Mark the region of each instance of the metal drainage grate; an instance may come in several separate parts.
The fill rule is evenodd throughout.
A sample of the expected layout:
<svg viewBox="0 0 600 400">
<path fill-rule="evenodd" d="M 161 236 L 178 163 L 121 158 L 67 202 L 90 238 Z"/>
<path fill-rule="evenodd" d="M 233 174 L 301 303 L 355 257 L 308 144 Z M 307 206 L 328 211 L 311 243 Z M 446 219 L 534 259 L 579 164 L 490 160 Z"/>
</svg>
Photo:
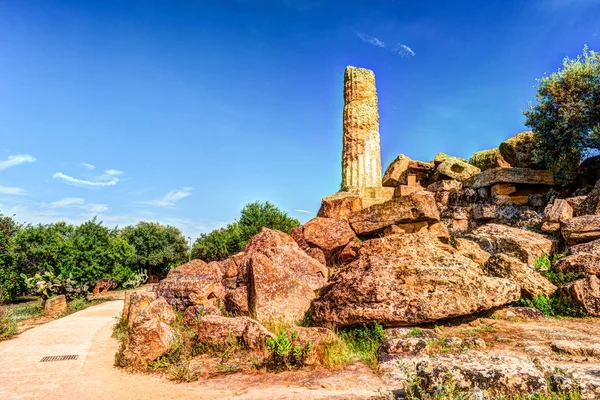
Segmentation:
<svg viewBox="0 0 600 400">
<path fill-rule="evenodd" d="M 49 362 L 62 361 L 73 360 L 77 360 L 78 356 L 79 355 L 65 355 L 61 356 L 47 356 L 42 358 L 40 362 Z"/>
</svg>

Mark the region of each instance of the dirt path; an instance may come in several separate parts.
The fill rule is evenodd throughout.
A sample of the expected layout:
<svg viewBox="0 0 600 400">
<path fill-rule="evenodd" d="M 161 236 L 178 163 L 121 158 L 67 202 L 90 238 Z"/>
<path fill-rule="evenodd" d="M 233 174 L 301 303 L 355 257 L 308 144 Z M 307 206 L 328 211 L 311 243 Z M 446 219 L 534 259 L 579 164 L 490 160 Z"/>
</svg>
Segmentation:
<svg viewBox="0 0 600 400">
<path fill-rule="evenodd" d="M 123 306 L 123 302 L 118 300 L 104 303 L 26 331 L 14 339 L 0 343 L 0 399 L 6 400 L 13 399 L 72 399 L 91 398 L 132 400 L 171 399 L 329 399 L 376 398 L 381 396 L 382 381 L 365 366 L 356 365 L 337 371 L 316 370 L 291 373 L 252 375 L 236 374 L 202 381 L 190 384 L 175 384 L 155 376 L 145 375 L 132 375 L 113 368 L 113 357 L 119 344 L 111 337 L 112 327 Z M 44 356 L 78 355 L 77 360 L 49 362 L 39 362 Z"/>
</svg>

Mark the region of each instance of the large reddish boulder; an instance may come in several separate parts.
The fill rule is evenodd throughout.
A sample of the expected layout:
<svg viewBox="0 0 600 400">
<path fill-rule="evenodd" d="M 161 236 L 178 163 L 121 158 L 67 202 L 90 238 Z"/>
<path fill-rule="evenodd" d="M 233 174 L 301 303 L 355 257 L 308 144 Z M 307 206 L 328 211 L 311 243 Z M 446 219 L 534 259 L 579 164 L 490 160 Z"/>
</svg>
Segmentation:
<svg viewBox="0 0 600 400">
<path fill-rule="evenodd" d="M 395 326 L 419 324 L 478 312 L 513 302 L 520 298 L 520 287 L 511 280 L 486 276 L 475 262 L 461 255 L 452 246 L 442 243 L 434 233 L 419 233 L 408 235 L 399 235 L 362 242 L 357 260 L 336 270 L 330 279 L 329 284 L 321 290 L 321 296 L 313 302 L 313 320 L 317 325 L 344 327 L 368 324 L 375 320 L 386 326 Z"/>
<path fill-rule="evenodd" d="M 172 328 L 167 324 L 159 320 L 151 320 L 136 327 L 130 334 L 126 349 L 123 354 L 130 365 L 144 365 L 159 358 L 169 352 L 176 341 L 176 337 Z"/>
<path fill-rule="evenodd" d="M 261 253 L 253 254 L 248 260 L 248 300 L 249 312 L 251 316 L 261 322 L 278 321 L 283 321 L 291 323 L 301 320 L 315 297 L 314 289 L 310 286 L 308 282 L 297 275 L 280 262 L 284 260 L 298 264 L 303 262 L 308 264 L 308 260 L 324 268 L 326 267 L 300 250 L 305 258 L 300 261 L 295 258 L 293 254 L 284 252 L 280 253 L 276 259 L 268 257 Z M 327 276 L 325 272 L 321 279 L 323 285 Z"/>
<path fill-rule="evenodd" d="M 322 287 L 326 282 L 328 274 L 326 266 L 316 260 L 301 250 L 294 240 L 288 235 L 279 231 L 262 228 L 260 233 L 251 238 L 246 248 L 244 262 L 244 267 L 247 271 L 250 266 L 250 260 L 254 257 L 254 266 L 258 261 L 267 263 L 274 268 L 288 271 L 297 279 L 306 283 L 312 290 L 316 290 Z M 259 260 L 255 256 L 260 255 L 265 256 Z"/>
<path fill-rule="evenodd" d="M 600 316 L 600 279 L 594 275 L 589 275 L 589 276 L 566 284 L 561 287 L 561 291 L 563 295 L 568 297 L 574 301 L 590 315 L 598 317 Z"/>
<path fill-rule="evenodd" d="M 145 301 L 151 298 L 146 292 L 140 292 L 132 299 L 130 309 L 142 310 L 135 318 L 130 314 L 129 324 L 131 331 L 123 355 L 129 364 L 138 365 L 143 365 L 155 360 L 169 351 L 176 340 L 175 333 L 169 325 L 175 323 L 175 314 L 171 306 L 161 297 L 156 298 L 144 307 Z"/>
<path fill-rule="evenodd" d="M 355 238 L 355 233 L 350 227 L 347 221 L 339 220 L 331 218 L 327 218 L 317 217 L 307 222 L 303 227 L 303 234 L 304 238 L 308 244 L 319 248 L 328 253 L 345 245 Z"/>
<path fill-rule="evenodd" d="M 244 261 L 244 268 L 247 272 L 248 308 L 250 314 L 260 321 L 277 320 L 295 321 L 301 319 L 315 296 L 315 290 L 320 289 L 327 281 L 328 272 L 327 267 L 303 251 L 291 237 L 281 232 L 263 228 L 261 232 L 252 238 L 247 245 Z"/>
<path fill-rule="evenodd" d="M 225 289 L 222 284 L 224 273 L 221 263 L 213 262 L 207 264 L 200 260 L 193 260 L 190 262 L 182 265 L 170 271 L 165 279 L 160 282 L 157 288 L 157 294 L 164 297 L 168 303 L 180 310 L 185 310 L 187 307 L 195 305 L 216 305 L 217 302 L 223 300 L 225 293 Z"/>
<path fill-rule="evenodd" d="M 381 230 L 386 227 L 397 224 L 404 223 L 424 221 L 438 222 L 440 219 L 439 211 L 436 204 L 434 196 L 431 192 L 421 191 L 387 201 L 383 203 L 373 205 L 351 215 L 349 221 L 352 228 L 358 235 L 362 235 L 371 234 Z"/>
<path fill-rule="evenodd" d="M 600 238 L 600 215 L 582 215 L 584 216 L 574 217 L 563 221 L 561 225 L 561 232 L 564 238 L 569 245 L 588 242 Z"/>
<path fill-rule="evenodd" d="M 127 292 L 125 296 L 124 308 L 122 314 L 122 318 L 128 322 L 129 327 L 133 326 L 137 318 L 148 305 L 158 298 L 156 292 L 145 290 L 137 290 L 132 292 Z"/>
<path fill-rule="evenodd" d="M 347 192 L 339 192 L 333 195 L 323 198 L 322 201 L 321 207 L 318 213 L 318 217 L 332 218 L 344 220 L 347 220 L 352 213 L 361 210 L 363 206 L 361 197 L 355 194 Z"/>
</svg>

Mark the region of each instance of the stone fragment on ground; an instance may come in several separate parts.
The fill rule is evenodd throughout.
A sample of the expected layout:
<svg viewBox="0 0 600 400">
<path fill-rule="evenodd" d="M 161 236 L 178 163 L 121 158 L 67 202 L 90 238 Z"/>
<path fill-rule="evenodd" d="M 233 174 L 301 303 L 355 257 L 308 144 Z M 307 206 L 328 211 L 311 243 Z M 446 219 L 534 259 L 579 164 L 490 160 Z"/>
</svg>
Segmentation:
<svg viewBox="0 0 600 400">
<path fill-rule="evenodd" d="M 246 317 L 236 317 L 232 318 L 213 315 L 207 315 L 200 318 L 193 328 L 194 328 L 197 334 L 197 339 L 199 343 L 217 348 L 221 347 L 234 340 L 238 343 L 240 343 L 246 348 L 252 350 L 264 349 L 266 338 L 272 338 L 275 336 L 263 326 L 253 319 Z"/>
<path fill-rule="evenodd" d="M 560 224 L 568 219 L 573 217 L 573 209 L 566 200 L 562 199 L 555 199 L 553 203 L 548 205 L 547 206 L 544 211 L 544 215 L 542 228 L 541 228 L 543 232 L 555 232 L 560 230 Z"/>
<path fill-rule="evenodd" d="M 541 234 L 527 230 L 515 228 L 503 225 L 489 223 L 474 230 L 472 234 L 466 235 L 467 238 L 476 241 L 485 250 L 492 254 L 501 253 L 510 255 L 532 266 L 538 257 L 553 254 L 555 247 L 555 242 L 547 237 Z"/>
<path fill-rule="evenodd" d="M 66 297 L 63 293 L 62 295 L 58 295 L 52 298 L 45 300 L 44 305 L 44 309 L 45 313 L 51 316 L 57 316 L 67 311 L 67 304 Z"/>
<path fill-rule="evenodd" d="M 171 350 L 173 344 L 176 340 L 175 333 L 170 325 L 175 322 L 175 315 L 172 307 L 164 298 L 160 297 L 156 298 L 146 305 L 146 303 L 151 297 L 145 292 L 140 291 L 138 296 L 134 296 L 137 292 L 131 293 L 129 319 L 130 333 L 123 354 L 129 365 L 144 365 L 159 358 Z M 139 314 L 136 313 L 140 310 Z"/>
<path fill-rule="evenodd" d="M 495 356 L 480 352 L 471 351 L 465 354 L 446 356 L 440 356 L 427 360 L 419 362 L 416 367 L 416 373 L 422 380 L 424 389 L 430 393 L 434 393 L 452 380 L 459 390 L 468 391 L 476 387 L 483 391 L 493 395 L 527 394 L 547 391 L 545 376 L 536 367 L 533 363 L 525 359 L 505 356 Z"/>
<path fill-rule="evenodd" d="M 511 321 L 543 320 L 545 317 L 543 313 L 539 310 L 535 308 L 527 307 L 508 307 L 502 309 L 496 310 L 493 315 L 499 319 Z"/>
<path fill-rule="evenodd" d="M 561 286 L 561 293 L 574 301 L 576 305 L 580 307 L 588 314 L 593 316 L 600 317 L 600 279 L 594 275 L 589 275 L 584 278 L 571 282 Z"/>
<path fill-rule="evenodd" d="M 571 245 L 588 242 L 595 240 L 600 238 L 600 215 L 582 215 L 584 216 L 573 217 L 562 222 L 561 227 L 561 232 L 568 245 Z"/>
<path fill-rule="evenodd" d="M 541 295 L 549 296 L 557 290 L 557 287 L 537 271 L 518 259 L 505 254 L 500 253 L 492 256 L 485 265 L 485 270 L 489 275 L 509 279 L 517 283 L 521 289 L 521 296 L 532 298 Z"/>
</svg>

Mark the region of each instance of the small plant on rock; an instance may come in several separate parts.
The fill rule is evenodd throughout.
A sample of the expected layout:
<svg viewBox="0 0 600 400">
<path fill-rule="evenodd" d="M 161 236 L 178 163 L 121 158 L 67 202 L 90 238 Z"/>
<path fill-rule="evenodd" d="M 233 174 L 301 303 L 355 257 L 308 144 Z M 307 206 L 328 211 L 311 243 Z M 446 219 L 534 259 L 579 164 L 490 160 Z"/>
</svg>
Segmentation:
<svg viewBox="0 0 600 400">
<path fill-rule="evenodd" d="M 269 359 L 269 364 L 276 369 L 291 369 L 305 367 L 306 361 L 312 350 L 312 343 L 308 340 L 304 346 L 295 343 L 298 337 L 297 331 L 292 331 L 289 338 L 285 331 L 281 331 L 275 338 L 267 338 L 266 341 L 267 348 L 271 353 Z"/>
</svg>

